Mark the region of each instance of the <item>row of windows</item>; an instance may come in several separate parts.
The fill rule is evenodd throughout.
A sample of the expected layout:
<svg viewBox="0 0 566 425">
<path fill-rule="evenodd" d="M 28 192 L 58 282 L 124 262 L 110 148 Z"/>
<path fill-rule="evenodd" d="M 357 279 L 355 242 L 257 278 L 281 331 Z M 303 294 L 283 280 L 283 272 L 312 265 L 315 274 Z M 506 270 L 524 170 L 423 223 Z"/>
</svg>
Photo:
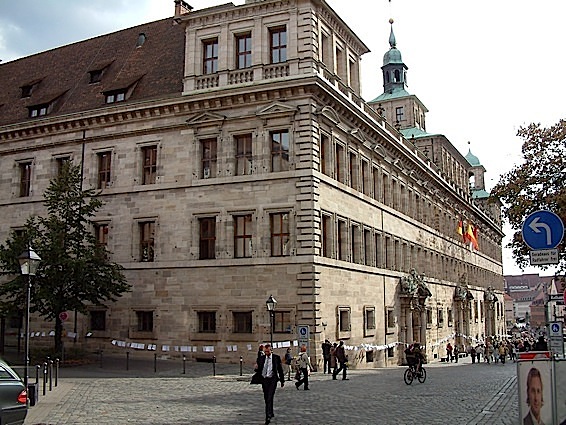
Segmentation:
<svg viewBox="0 0 566 425">
<path fill-rule="evenodd" d="M 270 227 L 270 255 L 276 257 L 290 255 L 290 229 L 288 212 L 269 213 Z M 252 214 L 232 215 L 233 237 L 233 258 L 252 258 L 252 250 L 253 228 Z M 199 260 L 216 259 L 217 244 L 216 235 L 216 216 L 211 217 L 202 217 L 198 219 L 199 225 Z M 156 224 L 154 220 L 138 222 L 139 232 L 139 261 L 146 262 L 155 262 L 155 244 Z M 97 243 L 108 249 L 109 223 L 94 223 L 94 230 Z"/>
<path fill-rule="evenodd" d="M 289 171 L 289 154 L 290 144 L 289 131 L 285 129 L 270 131 L 271 163 L 271 172 Z M 236 175 L 250 175 L 253 171 L 252 133 L 247 133 L 233 136 L 235 155 L 234 159 Z M 200 178 L 206 179 L 217 177 L 218 173 L 218 139 L 214 137 L 200 140 L 201 162 Z M 141 146 L 141 155 L 140 159 L 141 167 L 141 185 L 155 184 L 157 180 L 158 164 L 158 145 Z M 113 151 L 97 151 L 97 188 L 104 189 L 111 186 L 114 172 L 112 163 Z M 31 196 L 32 170 L 33 162 L 30 160 L 18 162 L 20 173 L 20 184 L 19 197 Z M 57 158 L 57 173 L 61 172 L 63 162 L 70 160 L 70 157 Z"/>
<path fill-rule="evenodd" d="M 322 134 L 320 145 L 320 171 L 326 175 L 418 221 L 455 240 L 462 240 L 456 232 L 459 215 L 456 211 L 452 211 L 445 205 L 440 205 L 432 199 L 419 193 L 416 189 L 402 182 L 384 169 L 370 160 L 361 156 L 357 151 L 348 149 L 346 145 L 332 139 L 327 134 Z M 479 232 L 478 237 L 478 243 L 482 251 L 493 258 L 501 260 L 501 253 L 499 245 L 487 236 L 486 232 Z"/>
<path fill-rule="evenodd" d="M 269 47 L 270 57 L 270 63 L 274 64 L 286 62 L 287 58 L 287 31 L 285 26 L 280 26 L 269 29 L 269 37 L 270 43 Z M 252 32 L 246 32 L 235 36 L 235 65 L 236 69 L 244 69 L 252 66 Z M 202 74 L 212 74 L 218 72 L 219 48 L 219 42 L 218 38 L 207 39 L 202 41 L 203 61 Z"/>
</svg>

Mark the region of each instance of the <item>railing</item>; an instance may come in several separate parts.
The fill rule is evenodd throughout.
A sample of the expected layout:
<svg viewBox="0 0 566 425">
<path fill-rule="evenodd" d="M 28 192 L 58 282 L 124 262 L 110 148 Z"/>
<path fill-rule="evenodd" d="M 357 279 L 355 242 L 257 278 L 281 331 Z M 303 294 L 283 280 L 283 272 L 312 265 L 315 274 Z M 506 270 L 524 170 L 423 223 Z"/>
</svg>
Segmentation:
<svg viewBox="0 0 566 425">
<path fill-rule="evenodd" d="M 263 73 L 263 79 L 269 79 L 285 77 L 289 76 L 289 66 L 286 62 L 281 64 L 276 64 L 268 65 L 264 66 Z"/>
<path fill-rule="evenodd" d="M 228 82 L 230 85 L 235 84 L 240 84 L 249 82 L 253 82 L 253 70 L 249 69 L 244 70 L 230 71 L 228 78 Z"/>
<path fill-rule="evenodd" d="M 210 88 L 218 87 L 219 83 L 219 80 L 218 75 L 204 75 L 206 76 L 197 77 L 196 80 L 196 89 L 198 90 Z"/>
</svg>

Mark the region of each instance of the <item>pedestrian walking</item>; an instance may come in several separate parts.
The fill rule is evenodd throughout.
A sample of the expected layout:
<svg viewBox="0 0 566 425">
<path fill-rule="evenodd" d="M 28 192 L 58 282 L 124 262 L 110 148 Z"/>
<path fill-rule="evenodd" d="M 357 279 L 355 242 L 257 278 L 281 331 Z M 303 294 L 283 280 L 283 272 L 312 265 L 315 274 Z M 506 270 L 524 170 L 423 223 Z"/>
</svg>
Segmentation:
<svg viewBox="0 0 566 425">
<path fill-rule="evenodd" d="M 310 359 L 306 351 L 306 345 L 302 345 L 300 349 L 300 353 L 297 360 L 299 370 L 301 374 L 301 378 L 295 385 L 298 391 L 301 385 L 304 385 L 304 390 L 309 390 L 309 374 L 312 369 Z"/>
<path fill-rule="evenodd" d="M 339 364 L 339 368 L 334 370 L 333 375 L 333 380 L 337 380 L 337 376 L 342 370 L 342 380 L 348 380 L 347 375 L 347 357 L 345 353 L 344 344 L 341 340 L 335 352 L 336 358 Z"/>
<path fill-rule="evenodd" d="M 287 381 L 291 381 L 291 372 L 292 368 L 293 356 L 291 353 L 291 348 L 287 348 L 284 359 L 284 373 L 287 377 Z"/>
<path fill-rule="evenodd" d="M 277 381 L 280 381 L 281 388 L 284 388 L 285 378 L 283 371 L 281 358 L 276 354 L 271 352 L 271 344 L 264 344 L 264 355 L 258 357 L 258 361 L 255 368 L 256 373 L 261 372 L 263 379 L 262 384 L 262 388 L 264 396 L 265 406 L 265 424 L 269 424 L 274 415 L 273 405 L 274 397 L 277 385 Z"/>
<path fill-rule="evenodd" d="M 453 351 L 454 355 L 455 362 L 458 363 L 459 355 L 460 350 L 459 349 L 457 344 L 455 344 L 454 347 Z"/>
<path fill-rule="evenodd" d="M 330 361 L 329 368 L 331 368 L 333 372 L 332 373 L 337 369 L 337 362 L 336 355 L 337 343 L 333 343 L 333 344 L 330 350 Z"/>
<path fill-rule="evenodd" d="M 330 351 L 332 347 L 332 345 L 328 339 L 326 339 L 322 344 L 323 362 L 324 360 L 323 368 L 323 372 L 324 374 L 328 373 L 329 374 L 331 373 L 330 366 Z"/>
<path fill-rule="evenodd" d="M 447 357 L 447 362 L 452 362 L 452 358 L 453 348 L 450 342 L 449 341 L 446 347 Z"/>
<path fill-rule="evenodd" d="M 476 360 L 476 351 L 475 347 L 471 346 L 470 351 L 471 358 L 472 362 L 472 364 L 475 364 Z"/>
</svg>

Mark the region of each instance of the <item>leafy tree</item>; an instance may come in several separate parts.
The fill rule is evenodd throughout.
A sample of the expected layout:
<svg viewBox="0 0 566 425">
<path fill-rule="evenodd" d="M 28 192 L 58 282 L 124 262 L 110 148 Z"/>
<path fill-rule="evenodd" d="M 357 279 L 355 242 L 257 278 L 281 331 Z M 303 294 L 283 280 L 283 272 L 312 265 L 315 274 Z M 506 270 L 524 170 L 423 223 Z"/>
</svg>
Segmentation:
<svg viewBox="0 0 566 425">
<path fill-rule="evenodd" d="M 518 136 L 523 139 L 522 152 L 524 162 L 514 166 L 512 170 L 502 175 L 499 182 L 492 190 L 492 196 L 496 197 L 504 204 L 502 212 L 514 231 L 512 241 L 506 246 L 512 249 L 513 256 L 519 266 L 523 269 L 529 264 L 529 256 L 530 248 L 524 243 L 521 233 L 522 225 L 528 215 L 538 210 L 549 210 L 554 212 L 566 223 L 566 121 L 562 120 L 547 129 L 538 124 L 531 124 L 518 130 Z M 563 272 L 566 268 L 566 240 L 558 246 L 560 261 L 558 269 Z"/>
<path fill-rule="evenodd" d="M 26 288 L 17 258 L 30 244 L 42 259 L 32 285 L 30 309 L 48 320 L 55 320 L 55 331 L 54 346 L 57 353 L 62 353 L 62 322 L 59 317 L 60 312 L 75 311 L 86 314 L 88 305 L 102 305 L 106 302 L 114 301 L 130 288 L 122 272 L 123 267 L 108 260 L 109 256 L 105 246 L 98 244 L 91 228 L 91 220 L 102 205 L 94 189 L 82 190 L 80 168 L 68 161 L 63 167 L 59 176 L 52 180 L 44 195 L 44 204 L 47 210 L 47 217 L 30 217 L 27 222 L 25 234 L 19 237 L 13 232 L 4 245 L 0 245 L 0 269 L 2 274 L 8 277 L 0 287 L 0 292 L 3 302 L 0 308 L 6 310 L 13 306 L 17 306 L 17 310 L 24 310 L 19 306 L 25 306 Z"/>
</svg>

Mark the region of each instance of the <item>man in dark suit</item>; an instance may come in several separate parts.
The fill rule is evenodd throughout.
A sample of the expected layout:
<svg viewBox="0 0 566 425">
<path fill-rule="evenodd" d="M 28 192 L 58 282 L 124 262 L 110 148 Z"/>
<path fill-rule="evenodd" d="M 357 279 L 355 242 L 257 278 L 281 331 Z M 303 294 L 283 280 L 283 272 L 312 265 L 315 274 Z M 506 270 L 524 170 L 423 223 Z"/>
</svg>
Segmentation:
<svg viewBox="0 0 566 425">
<path fill-rule="evenodd" d="M 273 406 L 273 400 L 277 385 L 277 381 L 280 381 L 281 387 L 284 387 L 285 379 L 280 356 L 277 355 L 271 352 L 271 345 L 267 343 L 264 347 L 265 356 L 258 357 L 255 371 L 261 373 L 263 377 L 262 387 L 264 396 L 266 417 L 265 424 L 269 424 L 272 417 L 274 417 Z"/>
</svg>

